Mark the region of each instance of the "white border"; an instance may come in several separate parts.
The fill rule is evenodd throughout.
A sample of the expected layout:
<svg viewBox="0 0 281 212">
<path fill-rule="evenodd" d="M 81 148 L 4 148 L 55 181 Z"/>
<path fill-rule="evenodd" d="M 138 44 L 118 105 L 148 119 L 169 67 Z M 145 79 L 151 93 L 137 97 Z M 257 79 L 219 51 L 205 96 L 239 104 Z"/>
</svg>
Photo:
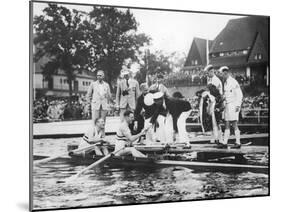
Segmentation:
<svg viewBox="0 0 281 212">
<path fill-rule="evenodd" d="M 28 122 L 29 118 L 28 109 L 29 105 L 28 94 L 29 87 L 28 64 L 28 28 L 29 21 L 28 0 L 2 1 L 1 9 L 1 79 L 0 87 L 1 91 L 1 133 L 1 176 L 0 184 L 1 192 L 1 211 L 28 211 L 28 157 L 29 151 L 28 144 L 29 126 Z M 179 0 L 152 1 L 150 0 L 110 0 L 68 0 L 68 2 L 73 2 L 121 5 L 129 6 L 159 8 L 193 10 L 198 11 L 222 12 L 264 15 L 271 15 L 271 113 L 272 118 L 271 125 L 271 197 L 249 198 L 225 200 L 203 201 L 133 206 L 84 209 L 78 211 L 105 211 L 122 210 L 123 212 L 155 210 L 164 211 L 194 211 L 198 212 L 205 211 L 225 211 L 229 212 L 246 211 L 274 211 L 278 210 L 280 196 L 279 192 L 280 184 L 280 162 L 280 141 L 277 133 L 280 129 L 279 114 L 279 94 L 280 86 L 278 86 L 281 71 L 278 63 L 280 54 L 280 8 L 277 1 L 263 0 L 250 1 L 242 0 L 229 1 L 221 0 L 197 0 L 193 1 Z"/>
</svg>

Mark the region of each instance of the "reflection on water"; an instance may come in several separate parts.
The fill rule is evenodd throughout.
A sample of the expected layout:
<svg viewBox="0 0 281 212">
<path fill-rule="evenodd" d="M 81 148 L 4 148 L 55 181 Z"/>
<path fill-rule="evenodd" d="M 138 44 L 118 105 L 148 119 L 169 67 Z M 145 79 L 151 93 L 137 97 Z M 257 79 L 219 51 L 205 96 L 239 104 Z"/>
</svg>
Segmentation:
<svg viewBox="0 0 281 212">
<path fill-rule="evenodd" d="M 195 172 L 189 169 L 181 167 L 176 167 L 148 169 L 144 167 L 132 168 L 120 168 L 105 166 L 90 171 L 73 182 L 66 184 L 57 184 L 55 181 L 71 176 L 86 166 L 74 166 L 68 163 L 61 161 L 54 161 L 34 168 L 34 209 L 54 208 L 77 207 L 104 205 L 171 201 L 218 198 L 259 195 L 264 195 L 268 194 L 268 176 L 265 174 L 260 174 L 247 172 L 241 173 L 199 172 Z M 48 155 L 64 153 L 68 143 L 72 143 L 76 139 L 41 139 L 39 140 L 34 140 L 34 154 L 41 154 Z"/>
</svg>

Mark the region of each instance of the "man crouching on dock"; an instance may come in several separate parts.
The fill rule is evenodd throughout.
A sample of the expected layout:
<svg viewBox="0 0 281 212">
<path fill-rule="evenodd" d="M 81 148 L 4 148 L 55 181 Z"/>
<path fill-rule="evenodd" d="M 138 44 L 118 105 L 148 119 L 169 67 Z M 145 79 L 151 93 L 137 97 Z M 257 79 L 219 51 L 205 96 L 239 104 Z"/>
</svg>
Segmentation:
<svg viewBox="0 0 281 212">
<path fill-rule="evenodd" d="M 116 151 L 125 147 L 127 147 L 125 149 L 117 153 L 116 156 L 132 154 L 135 157 L 147 157 L 132 146 L 133 142 L 138 140 L 142 135 L 146 135 L 145 134 L 148 129 L 143 129 L 139 134 L 133 135 L 131 133 L 129 126 L 134 120 L 134 113 L 131 111 L 128 110 L 124 112 L 124 118 L 121 123 L 117 131 L 117 139 L 115 143 L 115 151 Z"/>
</svg>

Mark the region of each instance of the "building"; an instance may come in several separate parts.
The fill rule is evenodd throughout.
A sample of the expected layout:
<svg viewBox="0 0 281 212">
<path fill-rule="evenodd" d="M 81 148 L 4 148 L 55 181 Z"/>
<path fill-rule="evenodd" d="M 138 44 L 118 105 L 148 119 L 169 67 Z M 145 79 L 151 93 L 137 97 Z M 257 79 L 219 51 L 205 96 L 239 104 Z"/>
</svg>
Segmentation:
<svg viewBox="0 0 281 212">
<path fill-rule="evenodd" d="M 225 65 L 229 67 L 234 75 L 242 75 L 261 83 L 268 84 L 269 66 L 269 17 L 252 16 L 229 20 L 225 27 L 217 36 L 214 40 L 209 53 L 209 63 L 218 68 Z"/>
<path fill-rule="evenodd" d="M 63 70 L 58 70 L 56 74 L 54 74 L 49 80 L 45 79 L 41 66 L 47 62 L 48 58 L 47 57 L 43 57 L 37 62 L 33 64 L 33 81 L 34 95 L 34 99 L 35 99 L 42 96 L 48 96 L 65 97 L 69 96 L 69 86 L 67 77 L 64 72 Z M 94 79 L 94 73 L 89 71 L 77 71 L 76 78 L 74 82 L 72 82 L 72 88 L 73 90 L 72 95 L 76 96 L 82 94 L 86 94 L 87 90 L 90 85 L 90 84 Z"/>
<path fill-rule="evenodd" d="M 186 60 L 184 66 L 182 70 L 191 74 L 194 74 L 200 70 L 202 70 L 208 63 L 209 62 L 208 53 L 211 47 L 213 41 L 195 37 L 192 43 Z M 208 49 L 207 47 L 208 45 Z"/>
</svg>

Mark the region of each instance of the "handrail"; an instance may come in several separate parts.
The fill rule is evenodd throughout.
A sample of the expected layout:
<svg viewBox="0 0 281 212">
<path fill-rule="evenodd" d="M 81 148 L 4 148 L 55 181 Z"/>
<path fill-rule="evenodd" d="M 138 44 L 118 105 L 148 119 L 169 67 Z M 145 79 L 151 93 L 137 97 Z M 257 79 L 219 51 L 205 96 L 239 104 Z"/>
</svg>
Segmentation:
<svg viewBox="0 0 281 212">
<path fill-rule="evenodd" d="M 270 110 L 267 108 L 246 108 L 241 110 L 243 112 L 241 113 L 248 111 L 256 111 L 257 113 L 257 115 L 251 115 L 247 116 L 246 114 L 242 117 L 245 118 L 253 118 L 257 119 L 258 123 L 262 122 L 261 121 L 261 119 L 269 118 L 269 116 L 267 115 L 261 115 L 260 113 L 264 111 L 267 112 Z M 192 118 L 191 119 L 195 117 L 197 118 L 197 123 L 201 124 L 200 121 L 199 115 L 195 114 L 197 115 L 192 115 L 192 113 L 191 114 L 188 118 Z M 199 109 L 192 109 L 192 112 L 197 112 L 198 113 L 199 113 Z M 193 122 L 188 122 L 191 123 Z"/>
</svg>

